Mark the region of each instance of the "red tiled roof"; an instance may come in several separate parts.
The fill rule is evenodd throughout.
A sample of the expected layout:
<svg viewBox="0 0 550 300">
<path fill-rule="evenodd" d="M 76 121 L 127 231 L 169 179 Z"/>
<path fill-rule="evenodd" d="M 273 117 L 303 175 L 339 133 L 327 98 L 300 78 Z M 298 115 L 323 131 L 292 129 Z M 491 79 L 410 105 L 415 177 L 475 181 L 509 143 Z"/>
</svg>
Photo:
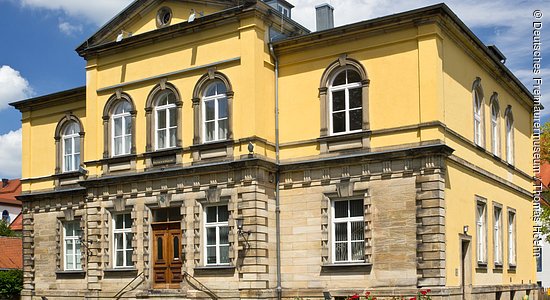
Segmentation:
<svg viewBox="0 0 550 300">
<path fill-rule="evenodd" d="M 16 206 L 20 206 L 22 205 L 21 201 L 17 200 L 15 197 L 21 194 L 21 183 L 19 179 L 12 179 L 14 180 L 9 180 L 7 185 L 3 188 L 3 182 L 0 182 L 0 203 L 3 204 Z"/>
<path fill-rule="evenodd" d="M 22 248 L 22 239 L 19 237 L 0 237 L 0 249 L 2 249 L 2 255 L 0 255 L 0 269 L 22 269 L 23 265 Z"/>
<path fill-rule="evenodd" d="M 541 165 L 540 174 L 540 179 L 544 185 L 544 186 L 549 187 L 550 187 L 550 164 L 548 163 L 544 163 Z"/>
<path fill-rule="evenodd" d="M 10 229 L 14 231 L 22 231 L 22 213 L 19 213 L 17 216 L 9 226 Z"/>
</svg>

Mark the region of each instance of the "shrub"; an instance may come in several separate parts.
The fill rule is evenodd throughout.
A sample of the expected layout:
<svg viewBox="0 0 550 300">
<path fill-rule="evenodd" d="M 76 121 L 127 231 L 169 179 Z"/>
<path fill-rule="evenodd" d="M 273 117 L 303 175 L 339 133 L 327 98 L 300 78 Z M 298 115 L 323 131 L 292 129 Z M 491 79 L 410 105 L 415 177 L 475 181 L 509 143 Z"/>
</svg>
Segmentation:
<svg viewBox="0 0 550 300">
<path fill-rule="evenodd" d="M 17 299 L 22 289 L 23 283 L 23 274 L 22 270 L 13 269 L 15 270 L 8 270 L 0 271 L 0 299 Z"/>
</svg>

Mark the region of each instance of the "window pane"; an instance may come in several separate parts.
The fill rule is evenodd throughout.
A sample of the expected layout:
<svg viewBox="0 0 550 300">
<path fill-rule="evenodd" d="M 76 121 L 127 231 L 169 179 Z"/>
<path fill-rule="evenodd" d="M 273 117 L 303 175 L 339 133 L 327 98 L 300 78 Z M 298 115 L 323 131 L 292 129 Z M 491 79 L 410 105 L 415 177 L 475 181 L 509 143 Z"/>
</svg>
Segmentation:
<svg viewBox="0 0 550 300">
<path fill-rule="evenodd" d="M 226 88 L 225 84 L 224 84 L 220 81 L 219 80 L 216 84 L 217 92 L 218 95 L 222 94 L 226 94 Z"/>
<path fill-rule="evenodd" d="M 115 137 L 113 143 L 114 141 L 114 154 L 117 155 L 121 154 L 122 152 L 122 138 L 120 137 Z"/>
<path fill-rule="evenodd" d="M 75 150 L 75 153 L 80 153 L 80 143 L 79 138 L 74 138 L 73 141 L 75 148 L 74 146 Z"/>
<path fill-rule="evenodd" d="M 205 95 L 206 97 L 215 95 L 216 93 L 216 84 L 211 84 L 206 88 Z"/>
<path fill-rule="evenodd" d="M 116 266 L 123 266 L 124 264 L 124 256 L 123 258 L 124 252 L 122 251 L 116 251 Z"/>
<path fill-rule="evenodd" d="M 335 246 L 335 260 L 338 261 L 347 261 L 347 243 L 336 243 Z"/>
<path fill-rule="evenodd" d="M 223 227 L 219 227 L 219 238 L 220 244 L 227 244 L 229 243 L 228 239 L 229 233 L 229 227 L 227 226 L 221 226 Z"/>
<path fill-rule="evenodd" d="M 218 131 L 218 138 L 219 140 L 223 140 L 227 138 L 227 136 L 228 120 L 226 119 L 222 120 L 219 120 L 218 122 L 219 126 Z"/>
<path fill-rule="evenodd" d="M 356 110 L 352 110 L 349 112 L 350 124 L 350 130 L 360 130 L 362 127 L 362 109 L 354 109 Z"/>
<path fill-rule="evenodd" d="M 210 223 L 216 222 L 217 220 L 216 216 L 217 212 L 217 207 L 215 206 L 210 206 L 212 207 L 207 207 L 206 211 L 207 213 L 207 222 Z"/>
<path fill-rule="evenodd" d="M 341 85 L 345 84 L 346 82 L 346 71 L 343 71 L 339 73 L 335 78 L 332 85 L 334 86 Z"/>
<path fill-rule="evenodd" d="M 166 148 L 166 132 L 163 130 L 159 131 L 157 131 L 157 144 L 158 148 Z"/>
<path fill-rule="evenodd" d="M 114 119 L 114 136 L 117 137 L 122 135 L 122 118 L 118 118 Z"/>
<path fill-rule="evenodd" d="M 73 258 L 73 256 L 71 255 L 66 255 L 65 260 L 66 258 L 66 263 L 67 269 L 71 270 L 74 269 Z"/>
<path fill-rule="evenodd" d="M 64 171 L 69 171 L 73 170 L 72 165 L 72 161 L 71 156 L 65 156 L 64 161 Z"/>
<path fill-rule="evenodd" d="M 214 140 L 215 126 L 215 125 L 214 121 L 210 122 L 207 122 L 206 125 L 206 141 L 210 141 Z"/>
<path fill-rule="evenodd" d="M 133 251 L 131 250 L 126 250 L 126 265 L 124 266 L 133 266 L 132 257 Z"/>
<path fill-rule="evenodd" d="M 125 214 L 124 215 L 124 220 L 125 224 L 124 228 L 131 228 L 132 224 L 131 214 L 129 213 Z"/>
<path fill-rule="evenodd" d="M 120 250 L 121 248 L 122 250 L 124 246 L 123 239 L 123 234 L 121 233 L 116 233 L 115 236 L 115 249 Z"/>
<path fill-rule="evenodd" d="M 335 241 L 347 241 L 347 223 L 335 223 Z"/>
<path fill-rule="evenodd" d="M 228 221 L 229 212 L 228 211 L 228 206 L 226 205 L 222 205 L 224 206 L 218 206 L 218 222 L 224 222 Z"/>
<path fill-rule="evenodd" d="M 345 118 L 345 112 L 341 112 L 337 113 L 333 113 L 333 132 L 336 133 L 342 132 L 346 131 Z"/>
<path fill-rule="evenodd" d="M 362 107 L 362 89 L 360 88 L 349 89 L 349 109 Z"/>
<path fill-rule="evenodd" d="M 347 70 L 348 82 L 349 83 L 361 82 L 361 78 L 358 72 L 351 70 Z"/>
<path fill-rule="evenodd" d="M 126 239 L 126 243 L 125 248 L 128 249 L 132 249 L 132 240 L 133 234 L 130 232 L 126 232 L 125 235 Z"/>
<path fill-rule="evenodd" d="M 124 139 L 125 144 L 123 145 L 125 146 L 124 153 L 126 153 L 127 154 L 131 152 L 131 136 L 126 136 Z"/>
<path fill-rule="evenodd" d="M 362 221 L 358 221 L 354 222 L 351 222 L 351 240 L 357 241 L 360 240 L 364 240 L 364 222 Z"/>
<path fill-rule="evenodd" d="M 220 246 L 220 263 L 229 263 L 229 246 Z"/>
<path fill-rule="evenodd" d="M 74 158 L 73 170 L 76 170 L 80 164 L 80 155 L 75 153 Z"/>
<path fill-rule="evenodd" d="M 215 246 L 209 246 L 211 247 L 207 247 L 207 264 L 215 264 L 216 262 L 216 250 Z"/>
<path fill-rule="evenodd" d="M 173 128 L 169 130 L 169 134 L 170 140 L 169 138 L 170 143 L 169 146 L 172 147 L 176 146 L 176 139 L 177 129 L 175 128 Z"/>
<path fill-rule="evenodd" d="M 125 134 L 129 135 L 130 133 L 131 135 L 132 125 L 131 118 L 130 116 L 126 116 L 125 118 L 124 116 L 125 128 Z"/>
<path fill-rule="evenodd" d="M 64 140 L 65 150 L 65 154 L 72 154 L 72 140 L 71 138 L 67 138 L 65 139 Z"/>
<path fill-rule="evenodd" d="M 166 102 L 167 104 L 171 104 L 176 102 L 176 98 L 175 94 L 171 91 L 167 91 L 166 93 L 167 97 L 166 95 L 167 100 Z"/>
<path fill-rule="evenodd" d="M 209 227 L 211 228 L 206 228 L 206 233 L 207 245 L 215 245 L 216 243 L 216 228 L 214 227 Z"/>
<path fill-rule="evenodd" d="M 345 91 L 343 90 L 341 91 L 336 91 L 332 92 L 332 101 L 333 105 L 332 107 L 333 111 L 337 111 L 344 110 L 345 108 Z"/>
<path fill-rule="evenodd" d="M 363 216 L 364 214 L 363 200 L 351 200 L 350 202 L 349 200 L 350 206 L 350 217 L 354 217 Z"/>
<path fill-rule="evenodd" d="M 73 240 L 66 240 L 66 248 L 65 250 L 67 255 L 72 255 L 74 253 Z"/>
<path fill-rule="evenodd" d="M 335 201 L 334 204 L 335 218 L 341 218 L 348 217 L 348 201 Z"/>
<path fill-rule="evenodd" d="M 364 248 L 364 243 L 362 242 L 352 242 L 351 244 L 352 250 L 351 248 L 352 254 L 352 260 L 364 260 L 364 256 L 363 252 Z"/>
<path fill-rule="evenodd" d="M 158 237 L 157 240 L 157 258 L 158 260 L 162 260 L 163 258 L 163 241 L 162 237 Z"/>
<path fill-rule="evenodd" d="M 176 108 L 171 108 L 168 110 L 169 116 L 169 126 L 171 127 L 173 127 L 177 126 L 177 112 Z"/>
<path fill-rule="evenodd" d="M 228 117 L 228 105 L 227 98 L 223 97 L 225 98 L 218 99 L 218 118 L 224 118 Z"/>
<path fill-rule="evenodd" d="M 115 216 L 115 227 L 116 229 L 120 229 L 124 228 L 124 223 L 123 225 L 124 220 L 124 216 L 123 214 L 119 214 Z"/>
<path fill-rule="evenodd" d="M 214 120 L 215 116 L 215 101 L 213 100 L 208 100 L 210 101 L 205 101 L 205 121 L 207 121 Z"/>
<path fill-rule="evenodd" d="M 173 240 L 173 258 L 179 258 L 179 239 L 176 235 Z"/>
<path fill-rule="evenodd" d="M 161 129 L 166 128 L 166 110 L 162 109 L 164 110 L 158 110 L 157 113 L 157 121 L 158 127 L 156 128 Z"/>
</svg>

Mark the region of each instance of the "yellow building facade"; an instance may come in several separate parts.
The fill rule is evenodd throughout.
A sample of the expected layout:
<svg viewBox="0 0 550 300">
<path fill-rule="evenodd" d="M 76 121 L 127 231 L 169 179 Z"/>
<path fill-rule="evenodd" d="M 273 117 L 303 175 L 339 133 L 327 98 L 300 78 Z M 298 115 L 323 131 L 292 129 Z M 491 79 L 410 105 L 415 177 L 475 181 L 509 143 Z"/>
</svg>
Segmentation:
<svg viewBox="0 0 550 300">
<path fill-rule="evenodd" d="M 285 1 L 135 1 L 76 50 L 86 61 L 86 86 L 11 104 L 23 113 L 23 127 L 24 299 L 124 298 L 247 299 L 334 299 L 368 291 L 379 298 L 411 297 L 428 288 L 433 299 L 513 299 L 534 294 L 536 280 L 532 241 L 531 170 L 532 120 L 533 96 L 503 64 L 505 59 L 495 46 L 487 47 L 443 4 L 312 33 L 291 19 L 292 5 Z"/>
</svg>

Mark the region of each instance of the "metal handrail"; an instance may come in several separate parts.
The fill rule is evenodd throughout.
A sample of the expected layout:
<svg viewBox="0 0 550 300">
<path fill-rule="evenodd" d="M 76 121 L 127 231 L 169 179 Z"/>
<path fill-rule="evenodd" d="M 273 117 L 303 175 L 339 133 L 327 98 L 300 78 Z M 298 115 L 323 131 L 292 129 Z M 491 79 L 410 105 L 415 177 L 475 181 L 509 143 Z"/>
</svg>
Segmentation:
<svg viewBox="0 0 550 300">
<path fill-rule="evenodd" d="M 197 289 L 209 295 L 212 299 L 216 300 L 220 298 L 213 292 L 213 291 L 208 288 L 197 279 L 187 272 L 183 270 L 184 274 L 184 277 L 188 283 L 190 285 L 196 289 Z M 194 280 L 195 284 L 194 285 L 191 281 L 190 283 L 190 279 Z"/>
<path fill-rule="evenodd" d="M 118 299 L 127 292 L 127 291 L 124 290 L 129 286 L 135 281 L 139 278 L 141 278 L 144 273 L 143 271 L 137 275 L 127 284 L 113 296 L 114 299 Z M 143 275 L 142 281 L 146 280 L 145 279 Z M 137 288 L 137 286 L 133 288 L 132 289 L 132 290 L 136 288 Z"/>
</svg>

